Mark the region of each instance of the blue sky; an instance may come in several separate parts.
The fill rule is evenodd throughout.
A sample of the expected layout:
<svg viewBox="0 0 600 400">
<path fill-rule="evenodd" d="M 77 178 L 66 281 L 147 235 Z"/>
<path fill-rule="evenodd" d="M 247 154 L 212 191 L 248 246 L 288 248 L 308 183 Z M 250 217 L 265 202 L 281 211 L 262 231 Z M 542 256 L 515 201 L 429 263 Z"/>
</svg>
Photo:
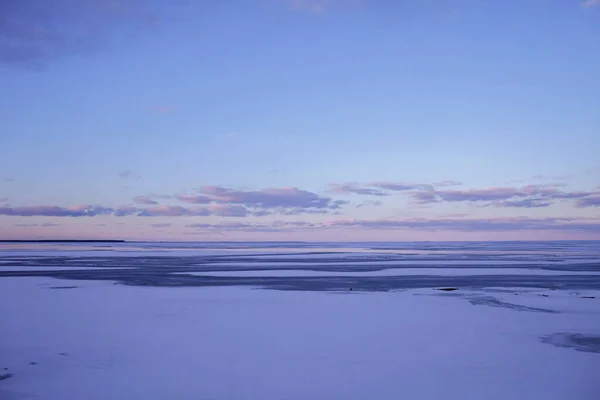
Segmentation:
<svg viewBox="0 0 600 400">
<path fill-rule="evenodd" d="M 170 2 L 154 0 L 8 0 L 0 4 L 0 104 L 0 238 L 106 238 L 184 240 L 446 240 L 600 239 L 600 78 L 600 2 L 568 0 L 393 0 L 251 0 L 245 1 L 177 0 Z"/>
</svg>

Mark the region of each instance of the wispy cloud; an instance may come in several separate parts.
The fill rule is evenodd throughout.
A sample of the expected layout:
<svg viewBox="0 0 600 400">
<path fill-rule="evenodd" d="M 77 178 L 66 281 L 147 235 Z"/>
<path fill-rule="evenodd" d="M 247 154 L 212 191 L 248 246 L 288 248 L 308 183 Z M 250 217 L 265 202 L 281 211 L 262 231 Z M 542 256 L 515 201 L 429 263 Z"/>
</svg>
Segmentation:
<svg viewBox="0 0 600 400">
<path fill-rule="evenodd" d="M 587 0 L 582 3 L 582 5 L 585 9 L 586 8 L 598 6 L 600 6 L 600 0 Z"/>
<path fill-rule="evenodd" d="M 433 189 L 432 185 L 428 184 L 393 182 L 371 182 L 366 184 L 367 186 L 372 187 L 378 188 L 383 190 L 387 190 L 393 192 L 403 192 L 415 190 L 429 190 Z"/>
<path fill-rule="evenodd" d="M 248 190 L 239 190 L 217 186 L 204 186 L 198 190 L 203 195 L 209 197 L 212 202 L 228 204 L 242 205 L 248 208 L 267 209 L 288 209 L 339 210 L 345 201 L 336 200 L 308 191 L 299 189 L 295 187 L 271 188 L 256 191 Z"/>
<path fill-rule="evenodd" d="M 151 224 L 152 227 L 159 228 L 163 228 L 170 227 L 173 225 L 170 223 L 154 223 L 156 224 Z"/>
<path fill-rule="evenodd" d="M 241 222 L 231 222 L 214 224 L 206 223 L 198 223 L 186 225 L 187 228 L 193 228 L 202 231 L 219 232 L 236 230 L 234 231 L 259 232 L 275 232 L 294 231 L 319 228 L 322 228 L 322 225 L 303 221 L 276 221 L 267 224 L 263 223 Z"/>
<path fill-rule="evenodd" d="M 505 201 L 497 204 L 497 206 L 503 207 L 526 208 L 535 208 L 548 207 L 553 203 L 541 199 L 537 199 L 510 200 Z"/>
<path fill-rule="evenodd" d="M 459 186 L 463 185 L 463 183 L 459 181 L 451 180 L 444 180 L 442 181 L 438 181 L 433 183 L 432 185 L 438 187 L 442 187 Z"/>
<path fill-rule="evenodd" d="M 330 184 L 330 192 L 333 194 L 354 194 L 372 196 L 387 196 L 390 194 L 379 189 L 375 189 L 368 187 L 363 187 L 356 183 L 343 183 L 341 184 Z"/>
<path fill-rule="evenodd" d="M 224 216 L 229 217 L 244 217 L 249 215 L 249 211 L 245 207 L 241 205 L 221 204 L 212 204 L 207 207 L 209 209 L 212 215 Z"/>
<path fill-rule="evenodd" d="M 160 216 L 169 217 L 192 216 L 207 216 L 211 213 L 206 209 L 191 209 L 183 207 L 178 206 L 166 205 L 142 209 L 138 214 L 139 216 L 154 217 Z"/>
<path fill-rule="evenodd" d="M 133 200 L 135 201 L 133 202 L 137 204 L 150 205 L 154 205 L 158 204 L 158 202 L 154 200 L 149 196 L 139 195 L 141 196 L 135 196 Z"/>
<path fill-rule="evenodd" d="M 89 217 L 101 215 L 109 215 L 114 214 L 115 210 L 114 209 L 100 206 L 88 205 L 75 205 L 64 208 L 66 207 L 52 206 L 27 206 L 10 208 L 12 207 L 0 207 L 0 215 L 15 216 L 37 216 L 60 217 Z"/>
<path fill-rule="evenodd" d="M 115 216 L 120 217 L 126 216 L 137 215 L 141 210 L 133 206 L 121 206 L 113 210 L 112 214 Z"/>
<path fill-rule="evenodd" d="M 179 195 L 175 196 L 175 198 L 180 201 L 185 203 L 192 204 L 207 204 L 211 202 L 212 201 L 211 197 L 207 196 L 199 195 Z"/>
<path fill-rule="evenodd" d="M 9 199 L 5 197 L 1 197 L 3 198 L 0 198 L 0 203 L 7 202 L 8 200 Z"/>
<path fill-rule="evenodd" d="M 600 221 L 596 219 L 592 221 L 578 218 L 521 218 L 459 219 L 395 219 L 373 220 L 336 220 L 326 223 L 327 227 L 344 228 L 383 229 L 408 229 L 431 230 L 464 231 L 493 231 L 497 232 L 504 231 L 532 230 L 557 231 L 573 231 L 593 233 L 600 233 Z"/>
<path fill-rule="evenodd" d="M 600 187 L 595 191 L 569 191 L 564 189 L 567 185 L 563 182 L 552 182 L 540 184 L 531 184 L 518 187 L 497 187 L 454 189 L 448 187 L 462 185 L 462 182 L 446 180 L 429 184 L 386 182 L 374 182 L 362 183 L 352 182 L 340 184 L 330 184 L 330 194 L 343 195 L 352 194 L 356 195 L 381 197 L 393 195 L 406 195 L 417 204 L 422 206 L 440 203 L 474 203 L 479 207 L 532 208 L 548 207 L 559 201 L 570 200 L 577 200 L 576 205 L 580 207 L 588 207 L 596 205 L 593 198 L 588 201 L 578 201 L 582 199 L 600 195 Z"/>
<path fill-rule="evenodd" d="M 580 208 L 591 207 L 600 207 L 600 195 L 597 196 L 589 197 L 578 199 L 575 205 Z"/>
<path fill-rule="evenodd" d="M 494 206 L 503 207 L 548 207 L 558 200 L 577 199 L 593 196 L 596 192 L 585 191 L 583 192 L 570 192 L 557 189 L 553 183 L 548 185 L 528 185 L 520 187 L 494 187 L 479 189 L 451 190 L 438 190 L 414 193 L 413 197 L 419 204 L 442 202 L 487 202 Z"/>
<path fill-rule="evenodd" d="M 395 192 L 407 192 L 417 190 L 426 190 L 433 189 L 432 185 L 426 184 L 403 183 L 395 182 L 383 182 L 380 181 L 376 182 L 371 182 L 362 184 L 355 182 L 350 182 L 339 184 L 330 184 L 330 193 L 335 194 L 353 194 L 371 196 L 388 196 Z"/>
<path fill-rule="evenodd" d="M 479 219 L 465 218 L 464 214 L 458 214 L 453 217 L 430 219 L 415 218 L 409 219 L 352 220 L 334 220 L 322 223 L 313 223 L 305 221 L 277 221 L 270 223 L 236 222 L 228 223 L 197 223 L 185 225 L 189 228 L 193 228 L 202 231 L 220 232 L 233 230 L 246 231 L 261 231 L 266 232 L 310 230 L 346 229 L 385 230 L 407 230 L 411 229 L 425 231 L 493 232 L 520 231 L 562 231 L 586 233 L 600 233 L 600 220 L 596 219 L 590 220 L 579 218 L 501 218 Z"/>
<path fill-rule="evenodd" d="M 142 178 L 142 176 L 138 174 L 134 174 L 134 172 L 133 171 L 129 169 L 126 169 L 119 172 L 119 176 L 121 179 L 128 180 L 138 180 Z"/>
<path fill-rule="evenodd" d="M 375 207 L 380 206 L 383 204 L 381 201 L 377 200 L 367 200 L 357 205 L 356 208 L 361 208 L 367 206 Z"/>
<path fill-rule="evenodd" d="M 201 230 L 220 231 L 229 231 L 231 230 L 257 232 L 256 231 L 266 232 L 264 231 L 271 232 L 278 231 L 279 229 L 270 226 L 266 224 L 250 223 L 236 222 L 231 223 L 224 223 L 216 224 L 200 223 L 187 225 L 185 226 L 189 228 L 193 228 Z"/>
</svg>

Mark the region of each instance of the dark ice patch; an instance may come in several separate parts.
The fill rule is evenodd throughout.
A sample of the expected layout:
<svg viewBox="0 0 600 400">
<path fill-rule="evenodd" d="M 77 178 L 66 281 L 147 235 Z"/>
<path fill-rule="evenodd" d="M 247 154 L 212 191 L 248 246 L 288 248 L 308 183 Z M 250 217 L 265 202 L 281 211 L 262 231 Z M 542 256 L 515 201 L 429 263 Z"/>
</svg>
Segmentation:
<svg viewBox="0 0 600 400">
<path fill-rule="evenodd" d="M 557 347 L 570 348 L 581 352 L 600 353 L 600 335 L 595 335 L 571 333 L 556 333 L 551 335 L 545 336 L 539 339 L 544 343 L 551 344 Z"/>
<path fill-rule="evenodd" d="M 11 378 L 14 375 L 10 373 L 5 373 L 7 374 L 0 374 L 0 381 Z"/>
<path fill-rule="evenodd" d="M 483 296 L 479 297 L 473 297 L 468 299 L 469 302 L 474 305 L 485 305 L 493 307 L 499 307 L 512 309 L 518 311 L 540 312 L 547 313 L 559 313 L 558 311 L 547 309 L 532 307 L 524 306 L 501 301 L 493 297 L 489 296 Z"/>
</svg>

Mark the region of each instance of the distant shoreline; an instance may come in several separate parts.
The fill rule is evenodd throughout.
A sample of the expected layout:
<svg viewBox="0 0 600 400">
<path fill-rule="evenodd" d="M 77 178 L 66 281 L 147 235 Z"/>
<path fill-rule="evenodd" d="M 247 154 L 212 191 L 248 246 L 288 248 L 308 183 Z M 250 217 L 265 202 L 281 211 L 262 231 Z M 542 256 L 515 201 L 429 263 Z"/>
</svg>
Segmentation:
<svg viewBox="0 0 600 400">
<path fill-rule="evenodd" d="M 0 243 L 123 243 L 127 241 L 123 240 L 96 240 L 92 239 L 88 240 L 82 239 L 81 240 L 75 239 L 71 240 L 67 239 L 50 239 L 46 240 L 0 240 Z"/>
</svg>

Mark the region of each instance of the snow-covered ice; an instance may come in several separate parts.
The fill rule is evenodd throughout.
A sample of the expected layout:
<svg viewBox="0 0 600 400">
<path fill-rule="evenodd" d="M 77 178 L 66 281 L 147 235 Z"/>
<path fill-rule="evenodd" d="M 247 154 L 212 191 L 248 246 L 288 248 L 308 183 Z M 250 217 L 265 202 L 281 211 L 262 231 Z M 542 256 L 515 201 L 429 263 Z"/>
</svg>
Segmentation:
<svg viewBox="0 0 600 400">
<path fill-rule="evenodd" d="M 47 400 L 81 399 L 306 400 L 381 400 L 456 400 L 599 400 L 600 393 L 600 242 L 342 243 L 147 243 L 99 244 L 0 244 L 0 400 L 40 399 Z M 445 285 L 459 288 L 450 292 L 435 290 Z"/>
<path fill-rule="evenodd" d="M 50 278 L 0 278 L 0 321 L 0 367 L 14 375 L 0 382 L 0 399 L 7 399 L 209 399 L 460 399 L 597 400 L 600 393 L 600 354 L 545 344 L 540 338 L 562 332 L 592 335 L 600 334 L 600 304 L 598 292 L 586 291 L 597 299 L 587 299 L 568 291 L 515 290 L 443 293 L 430 289 L 377 293 L 288 292 L 242 288 L 171 288 L 122 286 L 105 281 L 77 281 L 73 290 L 52 290 L 48 288 L 74 283 Z M 558 312 L 521 311 L 505 307 L 474 306 L 465 300 L 473 296 L 492 296 L 504 302 L 547 308 Z"/>
</svg>

